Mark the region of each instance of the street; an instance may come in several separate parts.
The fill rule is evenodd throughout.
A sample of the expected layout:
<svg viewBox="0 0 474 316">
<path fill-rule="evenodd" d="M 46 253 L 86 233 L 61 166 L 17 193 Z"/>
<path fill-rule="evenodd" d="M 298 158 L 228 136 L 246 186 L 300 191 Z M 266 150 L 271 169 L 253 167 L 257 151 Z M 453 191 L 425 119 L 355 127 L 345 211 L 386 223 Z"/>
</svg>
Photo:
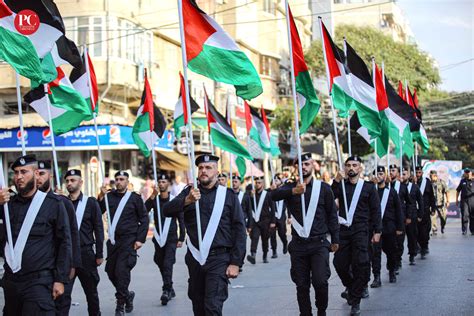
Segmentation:
<svg viewBox="0 0 474 316">
<path fill-rule="evenodd" d="M 474 235 L 461 236 L 459 220 L 452 219 L 448 224 L 445 234 L 432 237 L 430 243 L 430 253 L 426 260 L 417 260 L 417 266 L 408 266 L 408 257 L 404 256 L 403 267 L 396 284 L 388 284 L 388 274 L 384 268 L 382 274 L 383 287 L 376 289 L 370 289 L 370 298 L 362 300 L 361 307 L 363 315 L 472 315 L 474 310 L 473 294 L 474 288 L 474 273 L 472 266 L 474 259 L 473 245 Z M 289 256 L 280 254 L 278 259 L 271 259 L 269 264 L 263 264 L 260 251 L 256 266 L 246 263 L 243 272 L 239 278 L 233 281 L 229 288 L 229 297 L 224 306 L 224 315 L 298 315 L 295 288 L 289 276 Z M 192 315 L 191 303 L 187 296 L 187 281 L 188 273 L 184 261 L 185 248 L 177 251 L 177 261 L 174 272 L 174 286 L 177 296 L 166 306 L 161 306 L 159 299 L 161 295 L 161 278 L 157 267 L 153 261 L 153 246 L 149 239 L 141 251 L 137 265 L 132 272 L 132 283 L 130 289 L 136 292 L 134 312 L 127 315 Z M 350 308 L 340 296 L 344 288 L 333 268 L 331 255 L 332 274 L 330 280 L 330 293 L 328 315 L 348 315 Z M 113 315 L 115 307 L 114 289 L 101 266 L 101 279 L 99 290 L 103 315 Z M 87 304 L 80 284 L 77 280 L 73 292 L 73 304 L 70 315 L 87 315 Z M 383 256 L 383 268 L 386 263 Z"/>
</svg>

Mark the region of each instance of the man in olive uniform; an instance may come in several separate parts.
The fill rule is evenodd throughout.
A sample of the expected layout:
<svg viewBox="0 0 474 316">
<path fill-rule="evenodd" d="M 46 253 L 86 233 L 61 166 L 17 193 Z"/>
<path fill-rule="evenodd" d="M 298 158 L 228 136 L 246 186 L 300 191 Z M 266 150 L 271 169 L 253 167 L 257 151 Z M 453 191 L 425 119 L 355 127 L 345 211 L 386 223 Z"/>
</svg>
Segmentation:
<svg viewBox="0 0 474 316">
<path fill-rule="evenodd" d="M 474 235 L 474 182 L 471 169 L 465 168 L 463 178 L 460 182 L 456 190 L 456 207 L 459 207 L 459 196 L 460 198 L 461 207 L 462 230 L 462 234 L 464 235 L 467 233 L 468 223 L 471 234 Z"/>
<path fill-rule="evenodd" d="M 334 257 L 334 265 L 338 274 L 347 290 L 343 295 L 352 307 L 350 315 L 360 315 L 360 301 L 370 278 L 370 267 L 368 251 L 368 231 L 374 232 L 371 238 L 372 243 L 379 243 L 382 227 L 380 201 L 377 191 L 373 183 L 360 179 L 360 174 L 362 170 L 362 159 L 358 156 L 350 156 L 345 162 L 345 170 L 338 172 L 331 187 L 338 202 L 339 210 L 340 238 L 340 246 Z M 345 189 L 345 198 L 343 191 L 343 184 Z"/>
<path fill-rule="evenodd" d="M 133 309 L 133 301 L 135 293 L 128 289 L 131 279 L 131 271 L 136 264 L 138 255 L 137 251 L 145 243 L 149 224 L 148 213 L 140 195 L 134 192 L 128 191 L 129 181 L 129 174 L 124 171 L 118 171 L 115 175 L 115 189 L 108 193 L 106 186 L 101 187 L 101 191 L 98 198 L 102 212 L 107 212 L 105 199 L 107 199 L 110 213 L 110 219 L 111 223 L 108 229 L 107 254 L 105 270 L 109 278 L 116 290 L 116 316 L 123 315 L 125 312 L 130 313 Z"/>
<path fill-rule="evenodd" d="M 288 243 L 286 233 L 287 235 L 286 218 L 286 212 L 287 206 L 285 201 L 282 200 L 275 202 L 275 213 L 276 225 L 275 229 L 271 232 L 270 239 L 271 246 L 272 252 L 272 258 L 278 258 L 277 249 L 277 234 L 281 241 L 283 246 L 283 254 L 287 254 L 287 249 Z M 281 187 L 283 183 L 281 179 L 278 175 L 275 175 L 271 188 L 271 192 Z"/>
<path fill-rule="evenodd" d="M 162 173 L 157 176 L 158 180 L 158 188 L 155 187 L 152 194 L 145 204 L 148 211 L 153 211 L 153 215 L 155 228 L 154 232 L 153 243 L 155 248 L 154 261 L 158 266 L 162 276 L 163 284 L 162 288 L 163 292 L 160 298 L 162 305 L 167 305 L 168 301 L 176 296 L 173 286 L 172 278 L 173 272 L 173 266 L 176 261 L 176 249 L 181 248 L 185 238 L 185 231 L 183 215 L 179 213 L 177 217 L 170 218 L 165 217 L 162 210 L 164 204 L 174 197 L 170 195 L 169 191 L 170 183 L 170 177 L 166 174 Z M 159 198 L 159 209 L 157 206 L 157 195 Z M 179 239 L 178 236 L 178 222 L 179 224 Z M 160 217 L 158 219 L 158 212 Z"/>
<path fill-rule="evenodd" d="M 71 234 L 65 206 L 58 196 L 51 194 L 47 194 L 38 190 L 37 180 L 39 176 L 37 161 L 35 155 L 26 155 L 18 158 L 11 167 L 14 173 L 13 178 L 18 194 L 10 199 L 10 194 L 7 188 L 1 188 L 0 195 L 0 205 L 8 205 L 9 213 L 6 219 L 4 210 L 0 211 L 0 217 L 5 224 L 2 230 L 2 239 L 7 242 L 5 246 L 5 258 L 3 284 L 4 300 L 5 304 L 3 309 L 4 315 L 10 316 L 23 315 L 42 315 L 51 316 L 55 315 L 55 301 L 63 294 L 65 285 L 69 280 L 71 270 L 72 254 Z M 8 237 L 11 233 L 12 240 Z"/>
<path fill-rule="evenodd" d="M 444 234 L 444 229 L 446 224 L 447 214 L 447 210 L 449 203 L 448 188 L 446 182 L 438 177 L 436 170 L 430 170 L 430 177 L 435 197 L 436 206 L 436 210 L 433 212 L 431 212 L 431 227 L 433 235 L 437 235 L 437 216 L 440 220 L 441 233 Z"/>
<path fill-rule="evenodd" d="M 252 203 L 253 208 L 250 229 L 251 244 L 250 249 L 251 254 L 247 256 L 247 260 L 252 264 L 256 264 L 256 254 L 259 240 L 261 237 L 263 256 L 263 262 L 268 263 L 267 253 L 268 253 L 270 233 L 275 227 L 275 204 L 272 200 L 270 191 L 264 189 L 264 176 L 259 177 L 254 177 L 255 185 L 255 192 L 251 193 L 256 195 L 253 200 L 256 204 Z"/>
<path fill-rule="evenodd" d="M 87 196 L 81 192 L 83 181 L 81 171 L 76 169 L 72 169 L 67 171 L 65 176 L 66 188 L 69 194 L 69 198 L 72 202 L 75 210 L 80 239 L 82 265 L 76 272 L 85 294 L 88 305 L 88 314 L 94 316 L 101 315 L 98 291 L 97 289 L 100 279 L 97 267 L 101 265 L 104 261 L 103 252 L 104 230 L 101 211 L 96 198 Z M 71 281 L 74 283 L 75 279 Z"/>
<path fill-rule="evenodd" d="M 198 316 L 211 315 L 222 315 L 223 305 L 228 296 L 228 285 L 229 279 L 237 277 L 245 255 L 246 241 L 245 226 L 239 201 L 230 188 L 218 185 L 217 180 L 218 169 L 217 164 L 219 157 L 211 155 L 202 155 L 197 157 L 195 163 L 198 168 L 198 176 L 199 184 L 197 188 L 190 186 L 186 187 L 178 196 L 164 205 L 163 210 L 165 216 L 172 217 L 184 212 L 184 220 L 188 236 L 188 251 L 185 257 L 185 261 L 189 271 L 188 296 L 192 302 L 194 315 Z M 203 237 L 201 245 L 198 236 L 196 206 L 198 204 Z"/>
<path fill-rule="evenodd" d="M 336 207 L 333 194 L 329 185 L 318 180 L 314 179 L 314 165 L 311 153 L 305 153 L 301 155 L 303 184 L 294 182 L 286 184 L 272 191 L 272 200 L 277 201 L 284 201 L 288 207 L 289 213 L 292 217 L 292 239 L 288 247 L 291 260 L 291 267 L 290 272 L 292 280 L 296 286 L 300 315 L 306 316 L 312 315 L 312 306 L 310 296 L 310 290 L 311 284 L 315 291 L 317 309 L 320 316 L 325 315 L 328 304 L 328 281 L 331 274 L 329 263 L 329 251 L 336 252 L 339 246 L 339 227 Z M 304 198 L 306 219 L 303 221 L 302 194 Z M 327 234 L 331 235 L 331 244 L 327 239 Z"/>
<path fill-rule="evenodd" d="M 416 169 L 417 184 L 419 188 L 421 194 L 423 198 L 423 206 L 422 217 L 417 221 L 418 227 L 418 241 L 420 248 L 420 253 L 421 259 L 425 259 L 425 257 L 429 252 L 429 243 L 431 227 L 431 214 L 436 211 L 436 202 L 433 187 L 431 180 L 423 176 L 423 172 L 421 166 L 417 166 Z"/>
<path fill-rule="evenodd" d="M 59 193 L 57 196 L 63 203 L 66 209 L 68 219 L 71 233 L 72 251 L 72 267 L 70 273 L 70 281 L 65 286 L 64 294 L 55 301 L 57 311 L 56 315 L 61 315 L 68 316 L 71 303 L 71 296 L 73 287 L 74 279 L 78 269 L 82 266 L 81 257 L 80 239 L 74 206 L 70 200 L 65 196 Z M 38 161 L 38 172 L 39 176 L 37 180 L 38 189 L 43 192 L 54 195 L 56 195 L 53 191 L 51 186 L 53 175 L 50 161 Z"/>
</svg>

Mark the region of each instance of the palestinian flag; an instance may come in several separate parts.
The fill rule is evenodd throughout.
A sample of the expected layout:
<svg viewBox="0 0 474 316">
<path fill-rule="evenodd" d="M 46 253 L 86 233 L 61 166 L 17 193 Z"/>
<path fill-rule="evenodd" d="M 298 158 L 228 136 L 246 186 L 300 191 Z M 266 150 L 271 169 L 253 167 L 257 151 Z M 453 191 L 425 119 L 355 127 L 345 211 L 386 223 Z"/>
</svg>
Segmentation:
<svg viewBox="0 0 474 316">
<path fill-rule="evenodd" d="M 270 141 L 268 137 L 267 132 L 265 125 L 263 121 L 259 116 L 257 112 L 246 102 L 244 102 L 245 109 L 246 125 L 247 132 L 248 136 L 258 144 L 261 149 L 265 152 L 271 153 L 271 146 Z"/>
<path fill-rule="evenodd" d="M 87 49 L 83 52 L 82 61 L 80 67 L 74 68 L 70 75 L 70 80 L 75 89 L 80 93 L 89 105 L 92 111 L 98 114 L 99 107 L 98 100 L 98 88 L 97 81 L 94 68 Z M 92 91 L 92 97 L 90 96 Z"/>
<path fill-rule="evenodd" d="M 378 137 L 373 139 L 369 134 L 367 128 L 363 126 L 360 122 L 357 111 L 352 116 L 350 120 L 350 125 L 351 129 L 355 131 L 375 150 L 377 150 L 377 154 L 380 158 L 387 154 L 388 142 L 388 138 L 382 138 Z M 388 132 L 384 134 L 388 135 Z"/>
<path fill-rule="evenodd" d="M 224 117 L 220 114 L 208 98 L 206 93 L 205 97 L 206 99 L 207 108 L 208 128 L 213 141 L 213 144 L 221 149 L 237 156 L 245 158 L 250 160 L 254 160 L 253 159 L 249 152 L 245 148 L 236 138 L 233 132 L 231 127 Z"/>
<path fill-rule="evenodd" d="M 403 83 L 400 81 L 399 80 L 398 87 L 398 94 L 405 102 L 407 101 L 406 94 L 403 87 Z"/>
<path fill-rule="evenodd" d="M 270 152 L 273 157 L 278 156 L 282 153 L 281 152 L 279 148 L 278 143 L 276 139 L 272 138 L 271 133 L 271 131 L 269 123 L 267 119 L 265 111 L 262 105 L 261 110 L 261 112 L 262 120 L 265 126 L 265 129 L 267 133 L 267 138 L 270 144 Z"/>
<path fill-rule="evenodd" d="M 329 33 L 323 23 L 321 18 L 319 18 L 320 24 L 322 40 L 323 52 L 328 78 L 329 93 L 332 99 L 334 107 L 339 110 L 339 116 L 344 118 L 348 116 L 349 110 L 353 105 L 352 92 L 346 77 L 348 72 L 345 68 L 344 63 L 345 65 L 344 52 L 335 45 Z"/>
<path fill-rule="evenodd" d="M 152 94 L 147 77 L 147 73 L 145 69 L 145 79 L 144 90 L 142 94 L 141 103 L 137 113 L 137 118 L 133 127 L 132 134 L 134 142 L 145 157 L 149 157 L 152 152 L 154 143 L 163 136 L 166 126 L 166 121 L 160 110 L 158 108 L 154 103 Z"/>
<path fill-rule="evenodd" d="M 377 138 L 380 135 L 382 126 L 382 120 L 380 116 L 376 98 L 376 91 L 374 86 L 373 79 L 364 61 L 360 58 L 352 47 L 346 42 L 346 65 L 350 72 L 347 76 L 352 93 L 353 103 L 357 112 L 360 123 L 365 127 L 370 135 Z"/>
<path fill-rule="evenodd" d="M 52 129 L 55 135 L 61 135 L 78 127 L 82 121 L 90 120 L 92 116 L 92 112 L 82 96 L 74 88 L 60 67 L 57 68 L 58 77 L 52 82 L 48 84 L 48 92 L 49 102 L 51 107 Z M 24 99 L 49 125 L 48 108 L 48 104 L 44 90 L 44 86 L 40 85 L 25 95 Z"/>
<path fill-rule="evenodd" d="M 193 71 L 209 78 L 215 81 L 234 85 L 236 90 L 236 94 L 244 99 L 249 100 L 255 98 L 263 92 L 262 84 L 256 70 L 246 55 L 223 29 L 210 17 L 204 12 L 200 10 L 194 0 L 182 0 L 182 16 L 184 27 L 184 33 L 188 66 Z"/>
<path fill-rule="evenodd" d="M 295 84 L 300 110 L 300 117 L 301 121 L 300 130 L 300 135 L 306 132 L 313 122 L 319 111 L 320 107 L 320 103 L 315 91 L 305 60 L 302 46 L 298 32 L 290 8 L 288 8 L 291 36 L 293 63 L 293 67 L 295 79 Z"/>
<path fill-rule="evenodd" d="M 413 95 L 411 92 L 408 86 L 407 85 L 408 104 L 412 107 L 415 112 L 416 117 L 419 121 L 420 122 L 420 126 L 419 130 L 415 131 L 412 131 L 412 134 L 413 140 L 417 142 L 422 147 L 423 153 L 425 153 L 429 150 L 430 146 L 428 138 L 426 132 L 422 123 L 422 115 L 418 105 L 418 99 L 416 93 L 416 89 L 414 89 Z"/>
<path fill-rule="evenodd" d="M 247 168 L 246 165 L 245 158 L 238 156 L 234 156 L 235 160 L 235 163 L 237 167 L 239 175 L 241 178 L 245 177 L 246 172 Z"/>
<path fill-rule="evenodd" d="M 176 138 L 181 138 L 182 128 L 188 123 L 187 116 L 186 98 L 185 95 L 186 95 L 183 77 L 180 72 L 180 92 L 178 100 L 175 106 L 174 117 L 174 123 L 173 123 L 175 135 Z M 191 105 L 191 113 L 196 112 L 199 108 L 199 106 L 189 94 L 189 98 Z"/>
<path fill-rule="evenodd" d="M 7 62 L 21 75 L 37 82 L 46 83 L 53 81 L 58 75 L 55 70 L 54 63 L 51 56 L 47 56 L 52 50 L 59 38 L 64 35 L 64 28 L 61 21 L 51 14 L 54 2 L 47 0 L 38 1 L 26 0 L 0 0 L 0 58 Z M 35 15 L 26 15 L 32 12 L 25 12 L 24 10 L 34 11 Z M 15 20 L 19 21 L 18 24 L 18 30 L 15 24 Z M 28 16 L 29 21 L 22 21 Z M 43 59 L 45 59 L 45 64 L 43 65 Z M 38 22 L 39 26 L 35 26 Z"/>
</svg>

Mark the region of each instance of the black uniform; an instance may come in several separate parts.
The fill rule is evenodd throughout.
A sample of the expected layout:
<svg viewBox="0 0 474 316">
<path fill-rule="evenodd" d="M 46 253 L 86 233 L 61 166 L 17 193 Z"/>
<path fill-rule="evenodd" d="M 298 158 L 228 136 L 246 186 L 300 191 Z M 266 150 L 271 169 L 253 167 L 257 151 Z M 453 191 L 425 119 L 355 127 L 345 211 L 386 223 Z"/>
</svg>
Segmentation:
<svg viewBox="0 0 474 316">
<path fill-rule="evenodd" d="M 177 241 L 184 242 L 185 238 L 185 230 L 183 214 L 181 213 L 171 219 L 170 225 L 167 237 L 166 243 L 162 248 L 153 236 L 153 243 L 155 248 L 154 261 L 158 266 L 162 276 L 163 284 L 162 290 L 171 291 L 173 287 L 172 277 L 173 273 L 173 266 L 176 261 L 176 257 Z M 156 211 L 156 200 L 150 198 L 145 202 L 146 207 L 149 212 L 153 209 L 153 216 L 156 229 L 158 229 L 159 222 L 158 219 L 158 215 Z M 166 199 L 159 197 L 160 209 L 160 214 L 162 229 L 164 228 L 166 218 L 163 213 L 163 207 L 170 199 L 169 195 Z M 177 221 L 179 224 L 179 239 L 178 236 L 178 228 Z"/>
<path fill-rule="evenodd" d="M 456 190 L 461 193 L 460 194 L 461 215 L 462 221 L 462 231 L 466 233 L 468 224 L 469 222 L 469 227 L 471 234 L 474 234 L 474 180 L 468 179 L 462 179 L 459 184 Z"/>
<path fill-rule="evenodd" d="M 286 213 L 287 206 L 285 201 L 282 201 L 275 203 L 275 221 L 276 225 L 275 230 L 272 231 L 270 235 L 270 239 L 272 251 L 276 254 L 277 250 L 277 233 L 283 245 L 283 252 L 286 253 L 287 245 L 288 243 L 286 233 L 287 235 L 286 218 L 287 220 Z M 282 207 L 282 210 L 280 218 L 278 218 L 278 212 L 277 203 L 281 203 Z M 274 191 L 270 192 L 273 194 Z"/>
<path fill-rule="evenodd" d="M 418 185 L 410 182 L 406 184 L 407 186 L 407 191 L 410 187 L 409 194 L 411 198 L 414 203 L 413 206 L 416 211 L 412 212 L 411 223 L 406 226 L 406 231 L 408 248 L 408 252 L 410 256 L 416 256 L 418 251 L 417 238 L 418 240 L 418 218 L 422 219 L 425 207 L 424 205 L 423 196 Z M 430 229 L 431 223 L 428 227 Z M 430 223 L 432 222 L 428 219 Z"/>
<path fill-rule="evenodd" d="M 252 204 L 251 200 L 252 200 L 251 196 L 249 192 L 243 192 L 243 196 L 241 201 L 240 202 L 243 214 L 244 221 L 246 226 L 246 228 L 250 228 L 250 226 L 252 215 Z M 238 198 L 241 191 L 234 191 L 233 189 L 233 192 L 236 196 Z"/>
<path fill-rule="evenodd" d="M 418 230 L 418 242 L 420 246 L 422 254 L 425 254 L 428 250 L 429 241 L 430 237 L 431 225 L 431 214 L 437 211 L 436 201 L 435 197 L 432 183 L 430 179 L 426 178 L 426 183 L 424 192 L 419 191 L 423 197 L 423 206 L 424 206 L 421 219 L 421 222 L 417 222 Z M 418 179 L 417 183 L 421 190 L 422 179 Z"/>
<path fill-rule="evenodd" d="M 69 280 L 69 275 L 72 262 L 72 249 L 70 228 L 65 207 L 60 198 L 53 194 L 47 194 L 40 208 L 30 232 L 22 256 L 22 266 L 20 271 L 13 273 L 6 261 L 4 265 L 5 271 L 3 279 L 3 286 L 5 302 L 4 315 L 55 315 L 55 304 L 52 297 L 52 287 L 54 282 L 66 284 Z M 15 244 L 33 197 L 27 199 L 16 194 L 8 204 L 13 242 Z M 4 227 L 2 235 L 6 241 L 6 228 Z M 0 212 L 3 221 L 5 223 L 4 212 Z"/>
<path fill-rule="evenodd" d="M 258 223 L 256 218 L 253 215 L 250 220 L 251 224 L 250 225 L 251 231 L 250 235 L 251 239 L 251 244 L 250 249 L 252 254 L 256 254 L 259 240 L 260 236 L 262 240 L 262 246 L 263 256 L 266 257 L 268 250 L 270 234 L 270 224 L 275 224 L 275 204 L 272 200 L 270 191 L 266 190 L 266 194 L 265 199 L 263 203 Z M 263 189 L 260 193 L 256 192 L 255 196 L 256 206 L 253 202 L 253 197 L 252 200 L 253 212 L 256 213 L 257 206 L 259 205 L 260 199 L 263 193 Z"/>
<path fill-rule="evenodd" d="M 227 189 L 224 207 L 215 236 L 210 247 L 210 251 L 205 264 L 201 266 L 188 249 L 185 260 L 189 272 L 188 297 L 192 300 L 194 315 L 222 315 L 223 302 L 228 298 L 228 280 L 226 276 L 226 271 L 229 265 L 242 266 L 245 254 L 246 242 L 245 226 L 239 201 L 231 189 Z M 187 187 L 175 198 L 163 206 L 164 216 L 173 217 L 184 212 L 184 220 L 189 240 L 198 248 L 198 238 L 195 203 L 185 206 L 185 198 L 189 194 L 191 187 Z M 201 196 L 199 203 L 202 233 L 205 234 L 213 210 L 218 184 L 209 190 L 199 185 Z"/>
<path fill-rule="evenodd" d="M 78 269 L 82 266 L 81 253 L 80 240 L 77 222 L 75 213 L 75 209 L 70 199 L 65 196 L 61 195 L 57 195 L 50 190 L 48 193 L 49 194 L 57 196 L 63 203 L 66 209 L 68 219 L 70 228 L 72 248 L 72 268 Z M 55 300 L 55 303 L 57 311 L 56 315 L 61 315 L 68 316 L 71 303 L 71 296 L 74 282 L 73 278 L 65 284 L 64 294 Z"/>
<path fill-rule="evenodd" d="M 149 223 L 148 215 L 141 196 L 134 192 L 132 192 L 124 208 L 115 230 L 115 245 L 112 245 L 110 238 L 107 242 L 107 260 L 105 269 L 110 280 L 116 289 L 117 305 L 124 305 L 130 297 L 130 293 L 128 289 L 131 278 L 131 271 L 136 264 L 137 260 L 137 251 L 133 249 L 136 241 L 144 243 L 147 235 Z M 120 193 L 113 189 L 107 196 L 110 212 L 110 219 L 112 222 L 118 206 L 125 193 Z M 106 212 L 105 197 L 99 202 L 102 212 Z"/>
<path fill-rule="evenodd" d="M 322 311 L 327 309 L 328 303 L 328 280 L 330 276 L 329 258 L 330 244 L 326 236 L 329 232 L 331 236 L 331 243 L 335 244 L 339 244 L 339 227 L 336 208 L 333 194 L 329 185 L 325 183 L 321 183 L 321 190 L 314 218 L 308 238 L 300 237 L 294 228 L 292 228 L 292 239 L 288 247 L 291 259 L 291 277 L 297 288 L 297 298 L 301 315 L 311 315 L 310 285 L 312 284 L 316 294 L 316 305 L 318 309 Z M 296 183 L 288 183 L 272 192 L 272 199 L 275 201 L 284 200 L 288 208 L 288 216 L 302 225 L 303 221 L 301 199 L 301 195 L 292 195 L 292 190 L 296 185 Z M 312 190 L 315 180 L 313 179 L 310 183 L 306 185 L 306 190 L 304 195 L 306 211 L 308 211 Z"/>
<path fill-rule="evenodd" d="M 352 225 L 348 227 L 344 225 L 340 225 L 340 249 L 335 253 L 334 260 L 334 265 L 338 274 L 341 279 L 343 284 L 348 290 L 351 305 L 359 304 L 364 290 L 370 278 L 370 268 L 367 241 L 369 237 L 369 231 L 376 233 L 380 233 L 382 228 L 380 204 L 380 200 L 374 184 L 366 181 L 363 186 L 360 196 L 353 218 Z M 339 202 L 339 216 L 343 218 L 347 219 L 344 203 L 342 184 L 334 181 L 332 187 L 335 197 Z M 348 206 L 348 211 L 355 191 L 356 185 L 345 179 L 345 188 Z"/>
<path fill-rule="evenodd" d="M 401 203 L 402 217 L 404 224 L 407 218 L 411 218 L 416 217 L 416 211 L 413 199 L 411 197 L 405 184 L 400 182 L 400 188 L 398 194 Z M 404 245 L 406 229 L 406 225 L 403 225 L 403 232 L 401 235 L 397 235 L 398 262 L 398 266 L 401 266 L 401 261 L 404 250 Z M 391 183 L 391 187 L 395 189 L 396 180 Z"/>
<path fill-rule="evenodd" d="M 93 197 L 88 197 L 83 215 L 82 222 L 78 224 L 80 228 L 79 230 L 81 250 L 82 267 L 77 270 L 77 275 L 85 293 L 88 305 L 88 311 L 89 315 L 100 315 L 100 310 L 99 297 L 97 287 L 100 280 L 96 262 L 96 259 L 103 259 L 104 230 L 101 211 L 97 200 Z M 78 205 L 84 196 L 81 192 L 77 199 L 72 201 L 75 209 L 77 210 Z"/>
</svg>

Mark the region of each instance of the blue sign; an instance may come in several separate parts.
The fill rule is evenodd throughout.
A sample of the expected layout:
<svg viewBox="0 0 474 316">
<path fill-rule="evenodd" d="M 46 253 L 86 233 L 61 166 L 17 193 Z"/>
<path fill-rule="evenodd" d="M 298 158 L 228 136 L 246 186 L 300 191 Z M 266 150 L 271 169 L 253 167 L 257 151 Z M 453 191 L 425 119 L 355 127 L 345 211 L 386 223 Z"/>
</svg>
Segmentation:
<svg viewBox="0 0 474 316">
<path fill-rule="evenodd" d="M 74 130 L 59 136 L 55 136 L 55 145 L 58 150 L 83 150 L 96 149 L 97 146 L 95 130 L 93 126 L 80 126 Z M 114 125 L 99 125 L 98 132 L 100 144 L 105 149 L 139 149 L 134 143 L 132 136 L 132 127 L 128 126 Z M 30 150 L 48 150 L 51 146 L 51 135 L 49 127 L 33 127 L 24 129 L 26 148 Z M 14 129 L 0 129 L 0 150 L 5 151 L 21 151 L 21 133 L 19 128 Z M 173 144 L 175 139 L 173 131 L 166 130 L 162 138 L 155 143 L 155 148 L 163 150 L 173 150 Z"/>
</svg>

